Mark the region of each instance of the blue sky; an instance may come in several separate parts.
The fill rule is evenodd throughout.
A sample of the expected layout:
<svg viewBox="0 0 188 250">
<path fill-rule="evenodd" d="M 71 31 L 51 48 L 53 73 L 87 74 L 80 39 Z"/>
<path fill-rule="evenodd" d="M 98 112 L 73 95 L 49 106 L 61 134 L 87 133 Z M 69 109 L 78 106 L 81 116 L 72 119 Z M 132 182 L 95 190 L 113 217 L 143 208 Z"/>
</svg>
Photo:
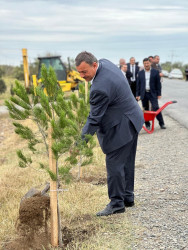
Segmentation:
<svg viewBox="0 0 188 250">
<path fill-rule="evenodd" d="M 92 52 L 98 59 L 102 58 L 106 58 L 117 64 L 120 58 L 125 58 L 127 62 L 132 55 L 142 64 L 142 59 L 150 55 L 160 55 L 161 62 L 170 61 L 179 61 L 184 63 L 188 63 L 188 0 L 182 0 L 175 1 L 169 0 L 160 0 L 156 1 L 150 0 L 135 1 L 109 0 L 97 0 L 93 1 L 79 0 L 34 0 L 30 1 L 22 0 L 0 0 L 0 64 L 19 65 L 22 61 L 22 57 L 21 48 L 28 48 L 29 62 L 33 62 L 36 57 L 45 55 L 49 52 L 57 55 L 61 55 L 63 60 L 66 61 L 68 57 L 75 58 L 78 53 L 84 50 Z"/>
</svg>

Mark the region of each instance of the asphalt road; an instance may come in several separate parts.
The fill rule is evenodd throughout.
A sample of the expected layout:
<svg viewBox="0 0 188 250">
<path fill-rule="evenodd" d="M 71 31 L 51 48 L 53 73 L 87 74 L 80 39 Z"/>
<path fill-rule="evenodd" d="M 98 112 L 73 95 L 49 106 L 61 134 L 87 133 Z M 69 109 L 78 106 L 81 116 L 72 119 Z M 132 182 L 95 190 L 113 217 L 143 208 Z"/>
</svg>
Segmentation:
<svg viewBox="0 0 188 250">
<path fill-rule="evenodd" d="M 173 79 L 163 78 L 162 87 L 162 97 L 160 101 L 160 106 L 161 106 L 167 102 L 176 100 L 177 102 L 178 103 L 168 105 L 162 112 L 167 114 L 174 119 L 187 128 L 188 128 L 188 81 L 182 80 Z"/>
</svg>

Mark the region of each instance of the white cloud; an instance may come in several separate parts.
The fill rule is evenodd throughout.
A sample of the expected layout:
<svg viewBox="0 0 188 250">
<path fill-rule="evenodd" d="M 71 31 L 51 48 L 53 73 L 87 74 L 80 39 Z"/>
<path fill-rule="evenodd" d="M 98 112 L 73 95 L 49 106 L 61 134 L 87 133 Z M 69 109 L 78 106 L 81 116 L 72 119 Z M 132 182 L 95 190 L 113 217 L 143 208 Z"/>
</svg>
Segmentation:
<svg viewBox="0 0 188 250">
<path fill-rule="evenodd" d="M 132 42 L 139 44 L 142 40 L 145 42 L 146 37 L 166 35 L 178 36 L 182 35 L 186 36 L 188 32 L 188 5 L 187 1 L 181 0 L 175 3 L 169 0 L 159 0 L 156 2 L 149 0 L 137 1 L 139 0 L 125 2 L 120 0 L 115 1 L 111 0 L 102 0 L 104 1 L 95 0 L 95 2 L 70 0 L 65 1 L 55 0 L 42 1 L 37 0 L 33 1 L 20 1 L 0 0 L 1 7 L 0 14 L 0 39 L 1 45 L 7 48 L 7 41 L 11 44 L 20 44 L 21 47 L 26 42 L 30 42 L 30 47 L 34 42 L 35 46 L 42 47 L 41 43 L 63 42 L 65 47 L 69 47 L 69 43 L 76 47 L 78 43 L 82 43 L 83 48 L 88 47 L 90 42 L 96 49 L 103 47 L 102 43 L 108 43 L 104 47 L 110 46 L 117 49 L 123 49 L 123 41 L 135 36 L 137 40 Z M 121 43 L 121 48 L 117 46 Z"/>
<path fill-rule="evenodd" d="M 33 30 L 42 32 L 38 38 L 39 40 L 43 37 L 49 41 L 53 39 L 49 36 L 47 39 L 45 32 L 56 32 L 56 36 L 60 32 L 72 32 L 74 39 L 78 38 L 80 41 L 80 34 L 88 32 L 98 35 L 121 35 L 122 33 L 127 34 L 136 34 L 144 32 L 149 32 L 152 34 L 162 34 L 165 32 L 172 34 L 178 32 L 187 32 L 186 25 L 188 28 L 188 11 L 177 6 L 154 6 L 148 6 L 145 8 L 129 9 L 128 11 L 120 6 L 115 5 L 114 8 L 101 8 L 90 6 L 70 6 L 51 2 L 49 4 L 44 5 L 44 2 L 38 1 L 38 5 L 34 8 L 33 4 L 25 2 L 18 5 L 16 10 L 14 5 L 12 10 L 1 10 L 5 14 L 0 17 L 5 25 L 4 29 L 23 30 L 23 36 Z"/>
</svg>

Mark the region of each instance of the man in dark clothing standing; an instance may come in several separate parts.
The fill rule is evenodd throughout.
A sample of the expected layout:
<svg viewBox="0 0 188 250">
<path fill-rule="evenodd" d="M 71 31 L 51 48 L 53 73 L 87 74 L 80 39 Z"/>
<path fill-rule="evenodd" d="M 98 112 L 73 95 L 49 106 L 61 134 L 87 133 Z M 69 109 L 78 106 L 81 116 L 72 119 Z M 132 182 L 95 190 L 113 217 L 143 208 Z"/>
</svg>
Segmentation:
<svg viewBox="0 0 188 250">
<path fill-rule="evenodd" d="M 162 79 L 160 78 L 164 76 L 162 72 L 162 68 L 160 64 L 159 65 L 160 59 L 161 58 L 157 55 L 156 54 L 153 58 L 153 63 L 152 61 L 151 67 L 155 69 L 159 72 L 160 79 Z"/>
<path fill-rule="evenodd" d="M 123 65 L 121 65 L 120 68 L 123 74 L 127 80 L 130 86 L 130 80 L 133 74 L 129 71 L 127 71 L 127 64 Z"/>
<path fill-rule="evenodd" d="M 130 79 L 130 86 L 133 94 L 136 99 L 136 85 L 137 77 L 139 70 L 139 68 L 135 61 L 135 58 L 133 57 L 130 58 L 130 63 L 127 63 L 127 68 L 128 66 L 127 72 L 131 72 L 132 73 L 132 77 Z"/>
<path fill-rule="evenodd" d="M 84 79 L 91 82 L 90 97 L 90 112 L 85 125 L 82 131 L 83 140 L 86 134 L 94 135 L 96 131 L 101 148 L 106 155 L 108 193 L 110 202 L 105 209 L 97 213 L 97 216 L 106 216 L 117 213 L 121 213 L 125 211 L 125 206 L 134 206 L 134 177 L 135 159 L 138 134 L 142 127 L 144 122 L 143 114 L 137 102 L 132 95 L 128 83 L 119 68 L 111 62 L 105 59 L 98 60 L 90 53 L 85 51 L 78 54 L 75 60 L 77 70 Z"/>
<path fill-rule="evenodd" d="M 185 70 L 185 73 L 186 81 L 188 81 L 188 66 Z"/>
<path fill-rule="evenodd" d="M 144 69 L 142 70 L 138 73 L 137 84 L 137 90 L 136 99 L 138 100 L 142 99 L 142 105 L 145 110 L 147 110 L 149 100 L 151 102 L 152 108 L 153 111 L 157 111 L 159 108 L 158 101 L 161 97 L 161 84 L 159 74 L 157 70 L 152 68 L 151 69 L 151 64 L 148 58 L 143 59 Z M 156 117 L 159 122 L 161 129 L 166 129 L 161 111 Z M 150 122 L 145 122 L 147 129 L 150 129 Z"/>
</svg>

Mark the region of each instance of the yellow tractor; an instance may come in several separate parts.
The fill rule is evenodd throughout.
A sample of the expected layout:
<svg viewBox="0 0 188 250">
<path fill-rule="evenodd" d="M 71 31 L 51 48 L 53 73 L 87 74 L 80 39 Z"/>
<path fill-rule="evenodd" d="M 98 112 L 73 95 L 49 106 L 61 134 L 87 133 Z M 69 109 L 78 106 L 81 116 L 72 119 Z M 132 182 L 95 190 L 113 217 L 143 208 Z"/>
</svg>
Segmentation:
<svg viewBox="0 0 188 250">
<path fill-rule="evenodd" d="M 61 56 L 47 56 L 45 57 L 38 57 L 39 63 L 38 76 L 34 75 L 32 76 L 33 78 L 33 83 L 34 87 L 39 86 L 37 85 L 41 83 L 41 68 L 43 63 L 47 68 L 47 69 L 51 66 L 55 71 L 57 78 L 59 86 L 61 87 L 64 92 L 73 90 L 78 89 L 78 84 L 81 82 L 85 82 L 85 80 L 79 76 L 81 75 L 76 71 L 71 69 L 70 64 L 70 62 L 68 62 L 69 65 L 68 70 L 65 65 L 61 60 Z M 29 87 L 29 71 L 27 55 L 27 49 L 22 49 L 23 61 L 24 70 L 25 84 L 26 89 L 30 88 Z"/>
</svg>

